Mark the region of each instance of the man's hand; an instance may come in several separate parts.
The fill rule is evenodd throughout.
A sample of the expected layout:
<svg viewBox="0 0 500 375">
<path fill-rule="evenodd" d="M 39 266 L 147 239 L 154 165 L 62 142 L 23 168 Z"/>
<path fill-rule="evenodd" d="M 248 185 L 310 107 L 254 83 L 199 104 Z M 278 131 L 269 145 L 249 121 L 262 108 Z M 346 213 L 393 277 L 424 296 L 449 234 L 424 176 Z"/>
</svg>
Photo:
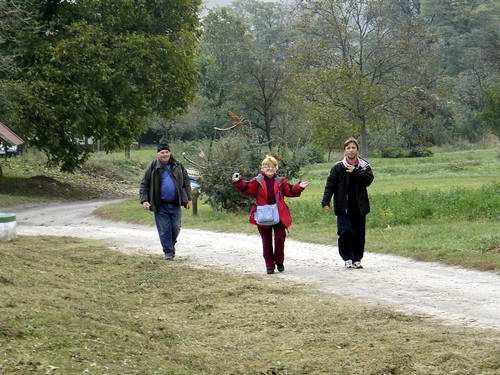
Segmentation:
<svg viewBox="0 0 500 375">
<path fill-rule="evenodd" d="M 240 174 L 237 172 L 235 172 L 232 176 L 232 181 L 233 183 L 239 181 L 241 178 Z"/>
<path fill-rule="evenodd" d="M 192 201 L 190 201 L 192 200 L 188 201 L 185 208 L 188 209 L 190 209 L 192 205 Z"/>
<path fill-rule="evenodd" d="M 324 206 L 323 205 L 323 210 L 327 212 L 329 212 L 331 209 L 332 208 L 328 205 Z"/>
<path fill-rule="evenodd" d="M 301 181 L 299 184 L 300 187 L 304 189 L 309 185 L 309 181 Z"/>
<path fill-rule="evenodd" d="M 347 174 L 348 173 L 352 173 L 355 167 L 356 166 L 348 164 L 346 167 Z"/>
<path fill-rule="evenodd" d="M 142 203 L 142 205 L 145 210 L 149 210 L 151 206 L 152 205 L 148 202 L 146 201 Z"/>
</svg>

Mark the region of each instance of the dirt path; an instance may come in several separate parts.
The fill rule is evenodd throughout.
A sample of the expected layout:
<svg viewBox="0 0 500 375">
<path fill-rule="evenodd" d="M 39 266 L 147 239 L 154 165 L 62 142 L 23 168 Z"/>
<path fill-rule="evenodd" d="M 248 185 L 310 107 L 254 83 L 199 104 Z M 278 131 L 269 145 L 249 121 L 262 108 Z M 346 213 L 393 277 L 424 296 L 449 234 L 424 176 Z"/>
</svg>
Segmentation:
<svg viewBox="0 0 500 375">
<path fill-rule="evenodd" d="M 177 248 L 178 256 L 186 256 L 196 264 L 213 266 L 243 273 L 257 273 L 267 277 L 278 277 L 295 282 L 304 283 L 323 291 L 345 296 L 365 302 L 384 305 L 403 312 L 436 318 L 448 324 L 500 329 L 500 275 L 495 273 L 474 271 L 432 263 L 417 262 L 406 258 L 370 253 L 365 254 L 365 270 L 344 270 L 336 247 L 318 245 L 290 240 L 286 242 L 286 273 L 269 276 L 264 275 L 264 268 L 261 252 L 260 236 L 182 229 Z M 18 233 L 24 235 L 59 235 L 106 240 L 114 248 L 127 253 L 144 252 L 162 254 L 155 228 L 144 226 L 103 221 L 92 215 L 93 210 L 106 202 L 86 202 L 84 203 L 60 204 L 43 207 L 17 210 Z"/>
</svg>

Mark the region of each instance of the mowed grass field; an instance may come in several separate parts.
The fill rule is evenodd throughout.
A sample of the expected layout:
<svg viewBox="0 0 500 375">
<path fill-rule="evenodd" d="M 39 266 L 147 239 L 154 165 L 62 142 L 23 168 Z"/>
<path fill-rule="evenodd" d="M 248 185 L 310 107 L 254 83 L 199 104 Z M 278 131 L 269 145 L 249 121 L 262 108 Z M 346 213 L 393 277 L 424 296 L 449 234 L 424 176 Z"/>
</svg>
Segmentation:
<svg viewBox="0 0 500 375">
<path fill-rule="evenodd" d="M 2 244 L 0 252 L 0 374 L 232 374 L 289 375 L 318 374 L 379 375 L 391 374 L 434 375 L 500 374 L 500 337 L 499 332 L 442 326 L 419 317 L 409 316 L 316 292 L 272 278 L 243 276 L 192 267 L 181 258 L 175 262 L 165 262 L 158 256 L 129 256 L 107 249 L 100 243 L 60 237 L 20 237 L 16 241 Z"/>
<path fill-rule="evenodd" d="M 375 175 L 375 181 L 369 188 L 372 210 L 368 217 L 367 243 L 366 247 L 368 251 L 400 255 L 427 261 L 436 261 L 484 270 L 500 271 L 500 148 L 496 148 L 440 152 L 429 158 L 369 159 Z M 324 212 L 320 207 L 324 184 L 333 162 L 313 165 L 303 168 L 300 178 L 312 182 L 299 199 L 288 199 L 294 221 L 288 237 L 294 239 L 336 245 L 335 215 Z M 198 217 L 193 217 L 189 211 L 184 211 L 183 227 L 223 231 L 257 233 L 256 228 L 248 223 L 247 210 L 237 213 L 218 212 L 201 203 Z M 154 223 L 151 214 L 142 210 L 137 198 L 102 208 L 97 211 L 98 215 L 109 219 L 148 224 Z M 228 171 L 228 185 L 233 171 Z M 155 153 L 149 150 L 150 160 Z M 369 256 L 365 262 L 369 267 Z"/>
</svg>

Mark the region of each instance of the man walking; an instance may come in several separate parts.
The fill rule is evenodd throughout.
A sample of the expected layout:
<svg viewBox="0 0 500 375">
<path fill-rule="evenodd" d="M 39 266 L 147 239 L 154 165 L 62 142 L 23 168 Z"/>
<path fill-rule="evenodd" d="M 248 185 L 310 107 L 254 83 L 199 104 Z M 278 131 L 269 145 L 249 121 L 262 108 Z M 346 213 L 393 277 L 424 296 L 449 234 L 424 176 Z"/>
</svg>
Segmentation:
<svg viewBox="0 0 500 375">
<path fill-rule="evenodd" d="M 372 182 L 374 178 L 371 168 L 366 160 L 359 158 L 359 144 L 357 140 L 351 137 L 344 142 L 344 158 L 333 166 L 327 179 L 321 204 L 324 208 L 329 209 L 332 196 L 334 196 L 334 211 L 337 218 L 337 230 L 339 251 L 347 269 L 354 268 L 358 269 L 362 268 L 361 261 L 364 252 L 366 216 L 370 210 L 367 188 Z"/>
<path fill-rule="evenodd" d="M 175 256 L 175 245 L 180 232 L 181 222 L 181 206 L 189 209 L 191 205 L 191 187 L 187 172 L 183 165 L 172 156 L 170 146 L 166 144 L 159 144 L 157 148 L 157 158 L 151 162 L 145 171 L 144 176 L 140 185 L 140 201 L 144 209 L 149 210 L 154 212 L 155 222 L 159 235 L 164 254 L 166 260 L 173 260 Z"/>
</svg>

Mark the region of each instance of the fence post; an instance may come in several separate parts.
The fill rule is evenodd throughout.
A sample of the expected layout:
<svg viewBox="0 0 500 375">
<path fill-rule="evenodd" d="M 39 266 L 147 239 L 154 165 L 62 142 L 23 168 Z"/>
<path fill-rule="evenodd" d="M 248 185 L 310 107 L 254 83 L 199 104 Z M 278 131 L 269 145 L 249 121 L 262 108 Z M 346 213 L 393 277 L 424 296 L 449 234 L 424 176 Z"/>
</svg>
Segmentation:
<svg viewBox="0 0 500 375">
<path fill-rule="evenodd" d="M 198 188 L 194 188 L 192 192 L 192 204 L 193 216 L 197 216 L 198 214 L 198 202 L 199 192 Z"/>
</svg>

